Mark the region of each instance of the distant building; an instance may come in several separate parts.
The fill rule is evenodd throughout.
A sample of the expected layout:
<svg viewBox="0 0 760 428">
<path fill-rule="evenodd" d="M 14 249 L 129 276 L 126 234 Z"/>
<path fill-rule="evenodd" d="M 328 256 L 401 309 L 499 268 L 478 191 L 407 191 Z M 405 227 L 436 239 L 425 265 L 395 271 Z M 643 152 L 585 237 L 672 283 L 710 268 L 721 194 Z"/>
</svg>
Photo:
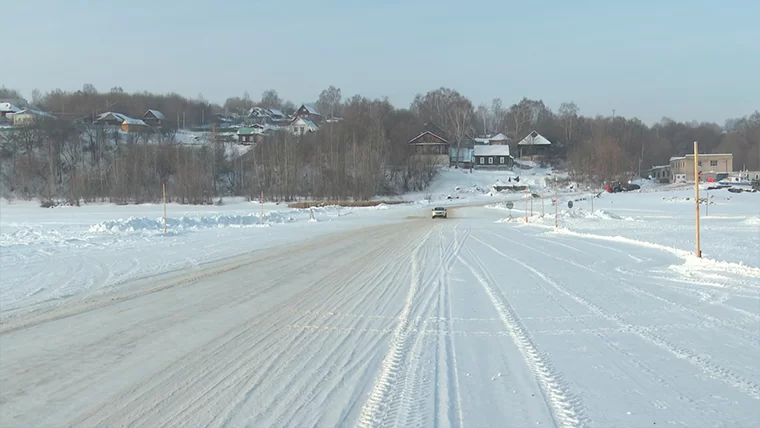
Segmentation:
<svg viewBox="0 0 760 428">
<path fill-rule="evenodd" d="M 703 175 L 710 174 L 727 174 L 733 172 L 733 154 L 726 153 L 724 154 L 699 154 L 698 169 L 699 173 Z M 670 160 L 670 166 L 671 178 L 673 182 L 680 181 L 694 181 L 694 153 L 679 157 L 672 157 Z M 706 179 L 703 176 L 702 180 Z"/>
<path fill-rule="evenodd" d="M 449 151 L 450 155 L 450 166 L 459 166 L 468 169 L 472 167 L 474 163 L 474 148 L 462 147 L 459 148 L 455 147 L 450 147 Z"/>
<path fill-rule="evenodd" d="M 9 102 L 0 102 L 0 117 L 6 117 L 7 115 L 17 113 L 21 111 L 22 109 Z"/>
<path fill-rule="evenodd" d="M 552 144 L 551 142 L 536 131 L 532 131 L 517 144 L 519 152 L 519 157 L 522 159 L 528 159 L 532 160 L 537 159 L 542 159 L 546 157 Z"/>
<path fill-rule="evenodd" d="M 318 126 L 314 122 L 309 119 L 305 117 L 297 117 L 288 127 L 291 132 L 296 135 L 302 135 L 306 133 L 314 132 L 318 130 Z"/>
<path fill-rule="evenodd" d="M 507 136 L 502 133 L 498 133 L 494 135 L 486 135 L 482 137 L 478 137 L 474 139 L 476 143 L 480 144 L 491 145 L 503 145 L 510 144 L 511 140 Z"/>
<path fill-rule="evenodd" d="M 156 127 L 160 127 L 165 119 L 165 117 L 163 113 L 157 110 L 150 109 L 145 112 L 141 118 L 148 126 Z"/>
<path fill-rule="evenodd" d="M 452 143 L 443 135 L 443 131 L 435 125 L 428 123 L 422 133 L 411 139 L 408 143 L 413 149 L 413 156 L 417 156 L 427 163 L 432 164 L 445 166 L 450 165 L 451 160 L 449 151 Z"/>
<path fill-rule="evenodd" d="M 92 124 L 98 125 L 121 126 L 125 119 L 130 117 L 121 113 L 113 112 L 104 112 L 95 117 Z"/>
<path fill-rule="evenodd" d="M 148 130 L 149 126 L 142 120 L 129 117 L 125 117 L 121 125 L 121 130 L 125 132 L 143 132 Z"/>
<path fill-rule="evenodd" d="M 294 118 L 298 117 L 308 119 L 316 125 L 320 125 L 324 119 L 323 115 L 318 112 L 316 108 L 308 104 L 304 104 L 299 107 L 294 114 Z"/>
<path fill-rule="evenodd" d="M 513 165 L 513 159 L 510 154 L 509 145 L 476 145 L 474 148 L 474 157 L 475 161 L 474 168 L 479 169 L 510 169 Z"/>
<path fill-rule="evenodd" d="M 259 124 L 271 124 L 280 125 L 288 123 L 292 120 L 281 111 L 277 109 L 258 107 L 259 106 L 249 109 L 246 116 L 252 123 Z"/>
<path fill-rule="evenodd" d="M 663 180 L 671 181 L 672 179 L 670 165 L 663 165 L 659 166 L 654 166 L 650 169 L 649 174 L 650 177 L 658 181 Z"/>
<path fill-rule="evenodd" d="M 6 116 L 10 119 L 13 126 L 26 126 L 31 125 L 36 122 L 40 120 L 47 119 L 56 119 L 56 116 L 39 110 L 33 109 L 25 109 L 19 111 L 15 113 L 10 113 Z"/>
</svg>

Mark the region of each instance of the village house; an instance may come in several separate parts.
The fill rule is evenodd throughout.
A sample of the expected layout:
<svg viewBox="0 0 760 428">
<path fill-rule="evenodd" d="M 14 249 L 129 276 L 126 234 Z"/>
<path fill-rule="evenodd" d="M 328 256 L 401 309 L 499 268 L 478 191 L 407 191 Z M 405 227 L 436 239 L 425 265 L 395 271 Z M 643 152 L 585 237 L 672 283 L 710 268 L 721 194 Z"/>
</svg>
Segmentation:
<svg viewBox="0 0 760 428">
<path fill-rule="evenodd" d="M 17 113 L 21 111 L 22 109 L 9 102 L 0 102 L 0 117 L 6 117 L 7 115 Z"/>
<path fill-rule="evenodd" d="M 148 109 L 143 115 L 140 119 L 144 122 L 149 126 L 154 127 L 160 127 L 165 119 L 165 116 L 160 111 L 152 109 Z"/>
<path fill-rule="evenodd" d="M 699 173 L 704 181 L 707 179 L 706 175 L 728 174 L 733 172 L 733 154 L 727 153 L 723 154 L 699 154 L 698 167 Z M 670 168 L 671 178 L 673 182 L 682 181 L 695 181 L 694 170 L 694 153 L 683 156 L 670 158 Z"/>
<path fill-rule="evenodd" d="M 280 110 L 272 108 L 257 107 L 250 108 L 247 114 L 248 119 L 250 119 L 252 123 L 259 124 L 281 124 L 289 122 L 291 119 Z"/>
<path fill-rule="evenodd" d="M 131 133 L 134 132 L 142 132 L 146 131 L 150 128 L 143 120 L 129 117 L 125 117 L 120 126 L 122 131 Z"/>
<path fill-rule="evenodd" d="M 301 118 L 308 119 L 316 125 L 319 126 L 324 119 L 323 115 L 318 112 L 313 106 L 307 104 L 303 104 L 296 111 L 293 116 L 295 120 L 295 118 Z"/>
<path fill-rule="evenodd" d="M 451 144 L 443 135 L 443 131 L 435 125 L 428 123 L 425 127 L 424 131 L 409 141 L 408 144 L 413 147 L 413 155 L 419 157 L 427 163 L 437 165 L 445 166 L 450 165 L 450 150 Z"/>
<path fill-rule="evenodd" d="M 118 127 L 124 132 L 142 132 L 146 131 L 150 128 L 147 123 L 140 119 L 134 118 L 121 113 L 113 112 L 106 112 L 98 115 L 92 122 L 95 125 Z"/>
<path fill-rule="evenodd" d="M 517 144 L 520 159 L 529 160 L 542 160 L 547 158 L 552 143 L 536 131 L 532 131 Z"/>
<path fill-rule="evenodd" d="M 238 143 L 245 145 L 254 145 L 262 141 L 266 137 L 270 136 L 277 131 L 283 129 L 277 126 L 268 124 L 254 124 L 249 127 L 239 127 L 236 132 Z"/>
<path fill-rule="evenodd" d="M 475 169 L 510 169 L 513 165 L 513 159 L 510 154 L 509 145 L 476 145 L 474 148 Z"/>
<path fill-rule="evenodd" d="M 31 109 L 26 109 L 13 113 L 9 113 L 7 116 L 10 120 L 13 126 L 26 126 L 31 125 L 38 121 L 46 119 L 56 119 L 56 116 L 42 111 L 29 108 Z"/>
<path fill-rule="evenodd" d="M 104 112 L 95 117 L 95 119 L 91 122 L 96 125 L 115 126 L 120 126 L 128 116 L 120 113 L 114 112 Z"/>
<path fill-rule="evenodd" d="M 491 145 L 505 145 L 510 144 L 511 140 L 507 136 L 502 133 L 498 133 L 494 135 L 486 135 L 483 137 L 478 137 L 474 139 L 476 143 L 480 144 Z"/>
<path fill-rule="evenodd" d="M 450 161 L 450 166 L 456 166 L 468 169 L 472 167 L 474 162 L 474 149 L 470 147 L 450 147 L 449 151 Z"/>
<path fill-rule="evenodd" d="M 296 117 L 293 121 L 288 127 L 290 132 L 296 135 L 302 135 L 306 133 L 314 132 L 318 130 L 318 126 L 314 122 L 309 119 L 305 117 Z"/>
<path fill-rule="evenodd" d="M 649 176 L 657 181 L 668 182 L 672 181 L 672 177 L 670 169 L 670 165 L 663 165 L 659 166 L 654 166 L 649 170 Z"/>
</svg>

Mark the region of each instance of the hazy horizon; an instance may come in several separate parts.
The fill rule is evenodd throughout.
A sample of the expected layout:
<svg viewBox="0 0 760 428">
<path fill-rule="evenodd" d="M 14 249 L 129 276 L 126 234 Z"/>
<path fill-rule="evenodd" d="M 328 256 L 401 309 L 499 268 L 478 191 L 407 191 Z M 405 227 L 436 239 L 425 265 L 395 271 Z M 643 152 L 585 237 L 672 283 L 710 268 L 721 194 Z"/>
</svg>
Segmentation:
<svg viewBox="0 0 760 428">
<path fill-rule="evenodd" d="M 311 2 L 291 1 L 284 7 L 266 3 L 234 0 L 215 5 L 195 0 L 154 3 L 138 0 L 125 7 L 75 0 L 63 3 L 47 0 L 30 3 L 13 2 L 5 6 L 0 23 L 8 34 L 16 34 L 23 43 L 4 43 L 0 57 L 18 59 L 4 63 L 0 85 L 18 90 L 30 101 L 32 89 L 76 91 L 88 82 L 104 93 L 116 85 L 128 92 L 176 93 L 193 99 L 200 93 L 211 102 L 221 104 L 228 98 L 248 92 L 255 101 L 265 89 L 276 89 L 282 98 L 297 103 L 316 101 L 320 91 L 331 85 L 341 88 L 344 98 L 357 94 L 372 98 L 387 97 L 397 107 L 408 107 L 415 95 L 444 86 L 455 89 L 470 99 L 475 106 L 501 97 L 505 108 L 525 97 L 542 100 L 555 112 L 562 102 L 575 102 L 584 116 L 615 115 L 636 117 L 649 124 L 668 116 L 674 120 L 723 123 L 728 119 L 745 116 L 760 108 L 760 28 L 753 22 L 760 13 L 760 2 L 736 0 L 728 8 L 717 2 L 699 4 L 682 0 L 666 2 L 642 1 L 635 4 L 614 4 L 598 1 L 573 4 L 546 1 L 543 5 L 484 1 L 442 6 L 440 2 L 424 1 L 407 2 L 391 1 L 368 5 L 336 0 L 316 7 Z"/>
</svg>

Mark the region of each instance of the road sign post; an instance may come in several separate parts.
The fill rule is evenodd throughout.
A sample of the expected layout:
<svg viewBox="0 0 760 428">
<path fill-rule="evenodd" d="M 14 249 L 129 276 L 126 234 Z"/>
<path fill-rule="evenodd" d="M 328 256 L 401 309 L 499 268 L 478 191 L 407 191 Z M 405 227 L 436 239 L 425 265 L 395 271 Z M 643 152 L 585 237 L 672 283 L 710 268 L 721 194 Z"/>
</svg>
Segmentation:
<svg viewBox="0 0 760 428">
<path fill-rule="evenodd" d="M 696 231 L 696 256 L 701 259 L 700 231 L 700 213 L 699 190 L 699 176 L 698 143 L 696 140 L 694 143 L 694 169 L 695 189 L 696 211 L 695 221 Z"/>
<path fill-rule="evenodd" d="M 514 203 L 511 201 L 507 201 L 505 204 L 506 207 L 509 211 L 509 218 L 512 219 L 512 216 L 511 211 L 514 207 Z"/>
</svg>

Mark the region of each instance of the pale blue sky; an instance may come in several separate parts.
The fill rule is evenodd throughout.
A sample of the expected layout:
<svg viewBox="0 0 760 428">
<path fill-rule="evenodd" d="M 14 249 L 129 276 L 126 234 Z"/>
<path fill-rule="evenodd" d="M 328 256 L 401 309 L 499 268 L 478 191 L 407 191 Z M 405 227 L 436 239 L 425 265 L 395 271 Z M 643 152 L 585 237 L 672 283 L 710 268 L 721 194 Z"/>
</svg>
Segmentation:
<svg viewBox="0 0 760 428">
<path fill-rule="evenodd" d="M 342 0 L 300 1 L 221 0 L 216 4 L 207 0 L 133 0 L 125 2 L 82 0 L 5 1 L 0 12 L 0 28 L 5 36 L 0 48 L 0 85 L 21 90 L 28 98 L 34 88 L 74 90 L 89 82 L 103 92 L 117 85 L 128 91 L 174 92 L 193 97 L 202 92 L 205 98 L 222 104 L 228 96 L 242 95 L 246 89 L 255 100 L 264 89 L 276 88 L 282 97 L 296 103 L 315 100 L 321 90 L 331 84 L 341 88 L 345 97 L 357 93 L 370 97 L 388 96 L 396 106 L 407 107 L 415 94 L 444 86 L 456 89 L 478 104 L 499 96 L 506 107 L 524 97 L 542 99 L 554 110 L 564 101 L 575 101 L 584 114 L 637 116 L 649 124 L 666 115 L 678 120 L 707 120 L 722 123 L 727 118 L 746 115 L 760 107 L 760 0 L 525 1 L 455 1 L 414 0 L 356 1 Z"/>
</svg>

